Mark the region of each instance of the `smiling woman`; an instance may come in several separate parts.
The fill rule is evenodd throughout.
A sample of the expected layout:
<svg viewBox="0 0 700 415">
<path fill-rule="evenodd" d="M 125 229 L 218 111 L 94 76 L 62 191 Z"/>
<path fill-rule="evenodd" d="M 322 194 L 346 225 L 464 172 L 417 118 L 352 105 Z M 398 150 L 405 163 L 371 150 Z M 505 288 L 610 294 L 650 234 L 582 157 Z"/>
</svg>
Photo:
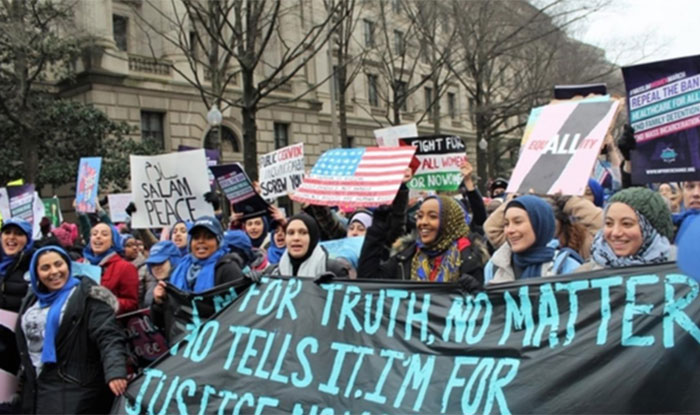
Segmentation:
<svg viewBox="0 0 700 415">
<path fill-rule="evenodd" d="M 23 276 L 29 270 L 29 261 L 33 252 L 32 233 L 32 226 L 27 222 L 20 219 L 6 219 L 0 229 L 0 282 L 0 309 L 16 312 L 19 310 L 22 299 L 26 293 L 28 285 Z"/>
</svg>

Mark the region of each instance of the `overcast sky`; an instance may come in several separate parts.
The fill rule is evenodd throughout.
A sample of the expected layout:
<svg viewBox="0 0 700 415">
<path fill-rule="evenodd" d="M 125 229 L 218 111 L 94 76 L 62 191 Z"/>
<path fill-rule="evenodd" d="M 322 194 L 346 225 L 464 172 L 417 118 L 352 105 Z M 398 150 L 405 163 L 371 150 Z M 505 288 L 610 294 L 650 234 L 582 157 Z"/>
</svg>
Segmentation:
<svg viewBox="0 0 700 415">
<path fill-rule="evenodd" d="M 626 65 L 700 54 L 700 0 L 611 0 L 611 4 L 601 11 L 594 14 L 578 27 L 575 36 L 586 42 L 599 46 L 606 50 L 608 59 L 621 65 Z"/>
</svg>

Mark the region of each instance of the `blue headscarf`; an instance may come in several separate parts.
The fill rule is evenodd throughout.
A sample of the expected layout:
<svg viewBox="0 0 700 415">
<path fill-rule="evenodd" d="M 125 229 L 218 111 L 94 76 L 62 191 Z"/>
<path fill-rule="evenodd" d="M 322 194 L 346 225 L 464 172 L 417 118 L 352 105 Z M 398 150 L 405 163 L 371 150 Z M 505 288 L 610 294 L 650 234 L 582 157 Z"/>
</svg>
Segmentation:
<svg viewBox="0 0 700 415">
<path fill-rule="evenodd" d="M 215 268 L 217 261 L 227 253 L 227 249 L 223 241 L 223 231 L 219 223 L 215 218 L 206 216 L 197 219 L 197 223 L 200 220 L 215 224 L 217 226 L 192 226 L 189 231 L 188 242 L 188 254 L 184 256 L 171 276 L 170 281 L 175 287 L 183 291 L 197 293 L 209 290 L 215 286 Z M 215 236 L 218 244 L 218 248 L 210 257 L 203 259 L 196 258 L 189 250 L 191 246 L 190 239 L 193 231 L 200 227 L 204 228 Z"/>
<path fill-rule="evenodd" d="M 236 251 L 243 255 L 243 259 L 247 262 L 250 262 L 255 257 L 252 249 L 252 243 L 250 237 L 243 230 L 229 230 L 224 233 L 224 245 L 228 252 Z"/>
<path fill-rule="evenodd" d="M 120 235 L 121 239 L 121 250 L 122 252 L 125 250 L 127 241 L 131 239 L 135 239 L 135 237 L 131 234 L 127 234 L 129 233 L 125 234 L 122 234 Z"/>
<path fill-rule="evenodd" d="M 521 278 L 531 278 L 541 276 L 541 265 L 552 260 L 556 250 L 547 244 L 554 238 L 555 228 L 555 220 L 553 211 L 549 203 L 536 196 L 530 195 L 526 195 L 517 198 L 508 203 L 506 211 L 511 207 L 518 207 L 524 209 L 527 213 L 536 239 L 532 246 L 525 251 L 520 253 L 513 253 L 513 261 L 515 265 L 523 270 Z"/>
<path fill-rule="evenodd" d="M 27 242 L 21 251 L 14 255 L 6 255 L 3 250 L 0 244 L 0 279 L 5 277 L 8 270 L 22 254 L 31 250 L 33 246 L 32 231 L 32 225 L 28 222 L 22 219 L 16 218 L 12 218 L 4 220 L 2 227 L 3 232 L 8 226 L 17 226 L 27 237 Z"/>
<path fill-rule="evenodd" d="M 598 207 L 603 207 L 605 194 L 603 188 L 597 180 L 590 178 L 588 181 L 588 186 L 591 190 L 594 197 L 594 204 Z"/>
<path fill-rule="evenodd" d="M 171 227 L 170 232 L 170 237 L 172 241 L 172 236 L 174 232 L 174 230 L 178 223 L 183 223 L 185 226 L 188 233 L 192 227 L 192 222 L 184 220 L 179 220 Z M 188 241 L 187 245 L 181 248 L 178 248 L 181 257 L 183 257 L 188 254 L 189 239 L 188 237 Z"/>
<path fill-rule="evenodd" d="M 107 256 L 114 252 L 120 253 L 122 250 L 122 239 L 117 228 L 115 226 L 107 224 L 111 231 L 112 246 L 106 251 L 98 255 L 93 252 L 88 240 L 88 243 L 83 250 L 83 257 L 87 259 L 92 265 L 97 265 Z"/>
<path fill-rule="evenodd" d="M 267 250 L 267 259 L 269 264 L 278 264 L 282 256 L 286 250 L 286 245 L 281 247 L 278 246 L 275 241 L 275 234 L 277 227 L 274 227 L 270 232 L 270 244 Z M 282 226 L 278 224 L 277 226 Z"/>
<path fill-rule="evenodd" d="M 71 260 L 67 253 L 60 247 L 51 245 L 44 247 L 36 251 L 31 259 L 30 266 L 31 287 L 39 302 L 40 307 L 50 307 L 47 318 L 44 337 L 41 360 L 44 363 L 56 363 L 55 339 L 59 328 L 61 309 L 68 298 L 73 287 L 79 285 L 79 280 L 72 275 Z M 45 288 L 38 278 L 36 264 L 40 256 L 49 251 L 57 252 L 66 261 L 69 273 L 67 281 L 61 289 L 51 292 L 47 292 Z"/>
</svg>

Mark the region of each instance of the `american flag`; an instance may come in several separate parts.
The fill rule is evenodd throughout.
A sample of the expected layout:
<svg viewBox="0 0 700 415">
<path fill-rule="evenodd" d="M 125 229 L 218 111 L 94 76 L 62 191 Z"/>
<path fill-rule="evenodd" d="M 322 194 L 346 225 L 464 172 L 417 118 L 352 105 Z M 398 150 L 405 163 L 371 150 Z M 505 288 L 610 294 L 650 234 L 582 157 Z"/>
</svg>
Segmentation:
<svg viewBox="0 0 700 415">
<path fill-rule="evenodd" d="M 319 159 L 311 171 L 293 195 L 292 199 L 317 205 L 358 207 L 363 206 L 369 207 L 392 203 L 400 185 L 406 169 L 413 158 L 416 148 L 411 146 L 400 147 L 372 147 L 348 149 L 335 149 L 325 152 Z"/>
</svg>

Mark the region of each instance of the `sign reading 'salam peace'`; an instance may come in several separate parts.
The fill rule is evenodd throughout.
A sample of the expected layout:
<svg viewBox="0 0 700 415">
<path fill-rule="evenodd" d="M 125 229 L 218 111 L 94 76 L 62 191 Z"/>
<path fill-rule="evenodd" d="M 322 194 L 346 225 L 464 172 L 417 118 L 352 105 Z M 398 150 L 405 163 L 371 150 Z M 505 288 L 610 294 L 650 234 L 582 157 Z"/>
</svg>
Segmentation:
<svg viewBox="0 0 700 415">
<path fill-rule="evenodd" d="M 698 283 L 681 273 L 674 263 L 552 278 L 541 278 L 495 286 L 474 294 L 462 293 L 456 284 L 346 280 L 317 284 L 309 279 L 266 278 L 251 287 L 211 320 L 190 325 L 183 341 L 170 348 L 170 355 L 152 366 L 130 384 L 126 394 L 116 402 L 112 412 L 132 415 L 144 413 L 234 413 L 349 414 L 372 413 L 488 414 L 533 413 L 700 413 L 700 344 Z M 189 308 L 205 300 L 201 294 L 183 297 L 188 303 L 179 308 Z"/>
</svg>

